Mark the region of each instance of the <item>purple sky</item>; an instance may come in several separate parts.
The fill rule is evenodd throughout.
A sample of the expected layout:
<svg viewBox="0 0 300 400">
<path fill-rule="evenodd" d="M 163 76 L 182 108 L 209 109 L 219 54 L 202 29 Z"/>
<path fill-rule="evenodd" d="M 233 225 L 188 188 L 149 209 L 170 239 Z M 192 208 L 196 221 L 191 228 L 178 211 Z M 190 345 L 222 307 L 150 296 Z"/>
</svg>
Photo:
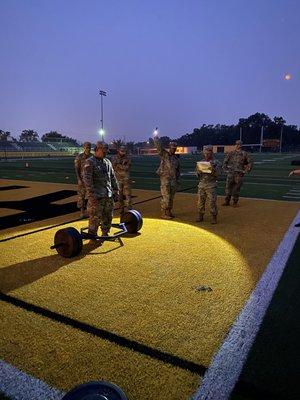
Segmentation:
<svg viewBox="0 0 300 400">
<path fill-rule="evenodd" d="M 236 123 L 239 117 L 246 117 L 255 112 L 265 112 L 271 117 L 282 116 L 291 124 L 300 125 L 300 0 L 294 0 L 126 0 L 121 1 L 111 0 L 0 0 L 0 90 L 0 127 L 18 137 L 22 129 L 35 129 L 40 135 L 52 129 L 79 139 L 97 141 L 97 132 L 100 126 L 100 100 L 98 89 L 106 90 L 109 94 L 104 100 L 104 122 L 108 140 L 125 137 L 127 141 L 148 139 L 154 127 L 159 126 L 161 135 L 178 137 L 205 123 Z M 283 80 L 286 73 L 292 73 L 291 81 Z"/>
</svg>

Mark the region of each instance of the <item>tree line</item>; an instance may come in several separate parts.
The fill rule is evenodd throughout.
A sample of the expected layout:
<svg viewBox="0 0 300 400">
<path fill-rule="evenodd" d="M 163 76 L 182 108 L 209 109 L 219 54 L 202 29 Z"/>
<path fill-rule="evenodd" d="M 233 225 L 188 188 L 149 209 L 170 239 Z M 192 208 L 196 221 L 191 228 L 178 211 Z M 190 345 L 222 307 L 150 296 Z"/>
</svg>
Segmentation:
<svg viewBox="0 0 300 400">
<path fill-rule="evenodd" d="M 227 125 L 223 124 L 209 125 L 204 124 L 200 127 L 194 128 L 192 132 L 183 135 L 177 138 L 171 138 L 167 136 L 163 136 L 160 138 L 164 146 L 167 146 L 170 141 L 175 140 L 181 146 L 193 146 L 199 149 L 208 144 L 219 145 L 229 145 L 234 143 L 241 136 L 244 144 L 260 144 L 262 129 L 264 139 L 276 139 L 279 141 L 282 137 L 282 148 L 286 150 L 296 150 L 300 149 L 300 131 L 296 125 L 287 125 L 283 117 L 275 116 L 272 120 L 267 114 L 261 113 L 255 113 L 246 118 L 240 118 L 236 125 Z M 67 141 L 75 145 L 79 144 L 76 139 L 63 135 L 55 131 L 50 131 L 41 137 L 41 142 L 61 141 Z M 39 136 L 37 132 L 33 130 L 23 130 L 18 141 L 25 142 L 39 141 Z M 136 148 L 141 147 L 154 146 L 152 137 L 146 141 L 140 142 L 127 142 L 126 145 L 132 153 Z M 0 141 L 17 141 L 11 136 L 10 132 L 0 130 Z M 117 139 L 112 142 L 116 148 L 125 143 L 121 139 Z"/>
</svg>

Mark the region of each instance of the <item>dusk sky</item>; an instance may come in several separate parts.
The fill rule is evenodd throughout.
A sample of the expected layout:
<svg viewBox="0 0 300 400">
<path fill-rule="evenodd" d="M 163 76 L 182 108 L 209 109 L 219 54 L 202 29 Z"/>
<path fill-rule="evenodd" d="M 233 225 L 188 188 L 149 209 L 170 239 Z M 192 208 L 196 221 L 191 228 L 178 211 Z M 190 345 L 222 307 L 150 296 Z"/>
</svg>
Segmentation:
<svg viewBox="0 0 300 400">
<path fill-rule="evenodd" d="M 104 100 L 104 123 L 108 141 L 118 137 L 128 140 L 144 140 L 151 136 L 152 130 L 158 125 L 161 135 L 178 137 L 204 124 L 237 123 L 239 118 L 258 112 L 267 113 L 270 117 L 283 116 L 289 124 L 300 125 L 300 0 L 150 0 L 146 1 L 86 0 L 0 0 L 0 48 L 1 52 L 0 73 L 0 129 L 9 131 L 17 138 L 23 129 L 34 129 L 41 135 L 51 130 L 82 140 L 96 141 L 100 123 L 100 103 L 99 88 L 109 93 Z M 283 78 L 289 72 L 293 78 L 288 81 Z"/>
</svg>

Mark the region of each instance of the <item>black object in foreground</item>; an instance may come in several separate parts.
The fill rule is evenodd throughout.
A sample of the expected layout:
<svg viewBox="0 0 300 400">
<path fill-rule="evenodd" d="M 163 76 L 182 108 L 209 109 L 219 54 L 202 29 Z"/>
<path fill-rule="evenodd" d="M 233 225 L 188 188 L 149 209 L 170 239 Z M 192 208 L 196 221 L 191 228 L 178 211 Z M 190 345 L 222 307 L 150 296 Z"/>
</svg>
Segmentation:
<svg viewBox="0 0 300 400">
<path fill-rule="evenodd" d="M 300 166 L 300 159 L 298 160 L 292 160 L 291 163 L 292 166 Z"/>
<path fill-rule="evenodd" d="M 49 248 L 56 249 L 57 253 L 63 257 L 68 258 L 74 257 L 80 254 L 83 244 L 83 239 L 92 239 L 101 243 L 105 241 L 119 241 L 120 244 L 123 245 L 121 237 L 127 233 L 134 234 L 138 232 L 142 228 L 143 222 L 141 214 L 136 210 L 130 210 L 122 215 L 119 224 L 112 224 L 112 227 L 118 228 L 120 230 L 111 236 L 102 236 L 92 235 L 87 232 L 89 228 L 81 228 L 81 233 L 73 227 L 70 227 L 58 230 L 55 234 L 54 241 L 54 245 Z"/>
<path fill-rule="evenodd" d="M 74 388 L 63 397 L 62 400 L 128 400 L 128 399 L 122 390 L 116 385 L 106 381 L 93 381 L 95 382 L 90 382 L 79 385 Z"/>
</svg>

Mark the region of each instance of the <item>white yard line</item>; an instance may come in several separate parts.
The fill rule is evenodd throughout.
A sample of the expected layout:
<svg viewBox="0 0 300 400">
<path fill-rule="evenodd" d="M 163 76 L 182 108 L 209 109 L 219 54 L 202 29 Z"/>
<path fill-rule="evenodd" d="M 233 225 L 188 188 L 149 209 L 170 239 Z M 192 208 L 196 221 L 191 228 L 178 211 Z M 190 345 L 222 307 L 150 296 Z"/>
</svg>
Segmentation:
<svg viewBox="0 0 300 400">
<path fill-rule="evenodd" d="M 300 219 L 300 210 L 291 224 L 278 248 L 274 254 L 266 269 L 236 321 L 233 325 L 229 333 L 218 352 L 214 357 L 210 366 L 203 377 L 201 385 L 196 393 L 193 397 L 193 400 L 227 400 L 235 386 L 246 362 L 247 356 L 258 333 L 261 324 L 286 265 L 289 257 L 293 249 L 300 230 L 294 226 Z"/>
<path fill-rule="evenodd" d="M 19 370 L 18 369 L 2 360 L 0 360 L 0 391 L 6 396 L 13 400 L 59 400 L 63 397 L 64 393 L 48 385 L 44 382 L 38 379 Z"/>
</svg>

